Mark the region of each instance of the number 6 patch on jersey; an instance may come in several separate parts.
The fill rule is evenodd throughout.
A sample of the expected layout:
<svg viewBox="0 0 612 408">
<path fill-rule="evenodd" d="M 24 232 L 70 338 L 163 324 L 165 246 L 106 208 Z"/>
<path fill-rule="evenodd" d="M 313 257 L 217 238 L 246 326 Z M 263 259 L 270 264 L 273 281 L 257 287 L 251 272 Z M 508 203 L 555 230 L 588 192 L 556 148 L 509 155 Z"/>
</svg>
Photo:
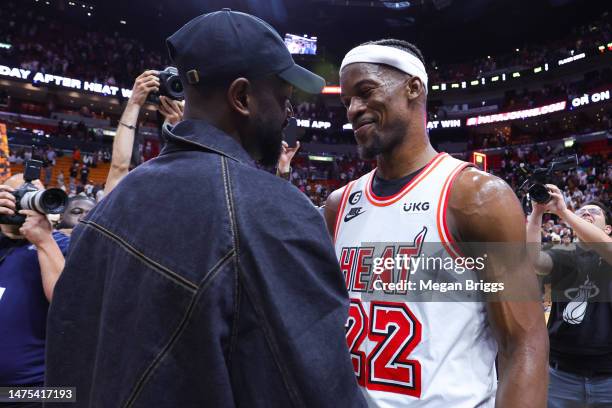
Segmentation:
<svg viewBox="0 0 612 408">
<path fill-rule="evenodd" d="M 421 392 L 421 364 L 417 361 L 408 357 L 421 340 L 421 324 L 405 303 L 386 302 L 380 301 L 371 302 L 369 316 L 365 312 L 363 304 L 357 299 L 351 299 L 346 329 L 347 342 L 358 383 L 367 389 L 407 395 L 420 398 Z M 374 345 L 367 356 L 362 346 L 367 339 Z"/>
</svg>

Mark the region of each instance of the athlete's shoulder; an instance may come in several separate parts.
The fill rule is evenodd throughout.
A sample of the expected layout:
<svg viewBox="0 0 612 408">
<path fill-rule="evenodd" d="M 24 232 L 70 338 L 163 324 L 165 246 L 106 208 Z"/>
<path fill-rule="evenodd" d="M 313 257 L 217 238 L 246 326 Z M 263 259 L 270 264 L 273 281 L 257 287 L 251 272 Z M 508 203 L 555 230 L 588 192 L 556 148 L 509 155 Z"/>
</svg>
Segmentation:
<svg viewBox="0 0 612 408">
<path fill-rule="evenodd" d="M 503 180 L 496 176 L 481 170 L 473 166 L 466 166 L 457 176 L 457 177 L 453 184 L 452 189 L 453 194 L 465 194 L 470 197 L 477 198 L 486 198 L 494 195 L 512 191 L 509 185 Z"/>
<path fill-rule="evenodd" d="M 466 167 L 459 174 L 451 187 L 448 210 L 455 228 L 463 240 L 477 240 L 488 241 L 488 236 L 497 234 L 500 239 L 510 230 L 514 230 L 517 224 L 524 230 L 524 216 L 519 201 L 511 188 L 505 181 L 498 177 L 474 167 Z M 499 233 L 498 230 L 505 230 L 506 233 Z"/>
</svg>

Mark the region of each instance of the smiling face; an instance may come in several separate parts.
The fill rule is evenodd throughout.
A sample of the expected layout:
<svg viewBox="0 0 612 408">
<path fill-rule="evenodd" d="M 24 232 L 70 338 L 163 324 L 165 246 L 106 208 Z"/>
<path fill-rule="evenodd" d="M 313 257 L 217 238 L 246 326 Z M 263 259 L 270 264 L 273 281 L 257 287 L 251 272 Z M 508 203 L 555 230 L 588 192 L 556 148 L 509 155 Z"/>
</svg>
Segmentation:
<svg viewBox="0 0 612 408">
<path fill-rule="evenodd" d="M 414 105 L 417 101 L 409 96 L 410 80 L 418 80 L 393 68 L 378 64 L 364 63 L 355 63 L 346 66 L 340 73 L 341 100 L 347 111 L 348 120 L 352 125 L 360 154 L 363 159 L 372 159 L 381 154 L 389 153 L 404 141 L 411 122 L 416 119 Z"/>
</svg>

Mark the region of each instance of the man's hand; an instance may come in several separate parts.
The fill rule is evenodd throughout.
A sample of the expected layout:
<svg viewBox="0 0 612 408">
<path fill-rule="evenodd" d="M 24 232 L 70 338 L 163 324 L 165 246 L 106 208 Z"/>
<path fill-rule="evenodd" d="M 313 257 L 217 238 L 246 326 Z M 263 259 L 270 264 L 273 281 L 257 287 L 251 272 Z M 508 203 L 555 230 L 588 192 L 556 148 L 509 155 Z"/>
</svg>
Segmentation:
<svg viewBox="0 0 612 408">
<path fill-rule="evenodd" d="M 551 200 L 543 206 L 545 211 L 556 215 L 560 216 L 567 211 L 566 203 L 560 190 L 558 187 L 552 184 L 547 184 L 545 185 L 548 190 L 551 197 Z M 542 207 L 542 204 L 536 204 Z"/>
<path fill-rule="evenodd" d="M 160 96 L 160 104 L 158 110 L 166 119 L 170 125 L 174 126 L 183 119 L 184 103 L 185 102 L 173 100 L 165 96 Z"/>
<path fill-rule="evenodd" d="M 15 215 L 15 198 L 13 194 L 14 188 L 7 185 L 0 185 L 0 214 L 4 215 L 8 215 L 10 216 Z"/>
<path fill-rule="evenodd" d="M 24 236 L 28 241 L 38 247 L 53 240 L 52 233 L 52 227 L 46 216 L 35 211 L 29 210 L 21 210 L 19 213 L 26 216 L 26 220 L 19 230 L 20 234 Z"/>
<path fill-rule="evenodd" d="M 133 104 L 142 107 L 144 104 L 149 93 L 153 91 L 155 92 L 159 91 L 160 82 L 158 76 L 159 72 L 154 70 L 147 70 L 137 77 L 134 84 L 131 97 L 129 99 L 128 104 Z"/>
<path fill-rule="evenodd" d="M 298 141 L 296 142 L 296 146 L 292 148 L 288 146 L 287 142 L 282 141 L 282 150 L 278 162 L 278 170 L 280 174 L 284 174 L 290 172 L 290 165 L 291 161 L 300 147 L 300 142 Z"/>
</svg>

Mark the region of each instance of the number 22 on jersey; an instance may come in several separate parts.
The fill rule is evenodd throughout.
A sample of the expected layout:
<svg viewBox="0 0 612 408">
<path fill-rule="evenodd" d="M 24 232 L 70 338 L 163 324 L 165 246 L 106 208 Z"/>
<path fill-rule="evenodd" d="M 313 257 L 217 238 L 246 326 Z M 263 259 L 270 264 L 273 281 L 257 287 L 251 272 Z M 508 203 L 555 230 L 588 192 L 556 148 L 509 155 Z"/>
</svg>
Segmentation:
<svg viewBox="0 0 612 408">
<path fill-rule="evenodd" d="M 410 359 L 410 354 L 421 340 L 421 324 L 405 303 L 375 301 L 369 302 L 370 313 L 366 315 L 363 303 L 357 299 L 351 299 L 348 318 L 346 326 L 346 336 L 349 349 L 358 384 L 367 389 L 401 394 L 419 398 L 421 394 L 421 364 L 416 360 Z M 371 344 L 371 351 L 363 351 L 368 340 Z"/>
</svg>

